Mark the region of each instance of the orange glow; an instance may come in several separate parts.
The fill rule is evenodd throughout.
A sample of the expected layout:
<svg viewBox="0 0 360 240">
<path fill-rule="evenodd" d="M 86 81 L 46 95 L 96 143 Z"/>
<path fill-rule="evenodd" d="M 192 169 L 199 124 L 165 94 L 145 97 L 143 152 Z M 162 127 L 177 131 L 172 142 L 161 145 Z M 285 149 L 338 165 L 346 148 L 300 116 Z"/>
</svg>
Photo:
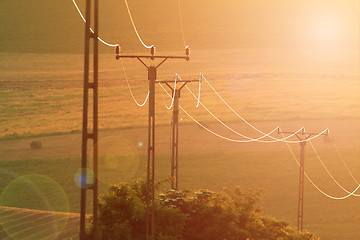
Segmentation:
<svg viewBox="0 0 360 240">
<path fill-rule="evenodd" d="M 351 46 L 358 45 L 359 37 L 359 22 L 357 9 L 352 7 L 352 3 L 345 1 L 317 1 L 306 4 L 299 13 L 295 31 L 300 45 L 308 47 L 313 47 L 321 49 L 332 48 L 336 49 L 343 48 L 348 48 Z"/>
</svg>

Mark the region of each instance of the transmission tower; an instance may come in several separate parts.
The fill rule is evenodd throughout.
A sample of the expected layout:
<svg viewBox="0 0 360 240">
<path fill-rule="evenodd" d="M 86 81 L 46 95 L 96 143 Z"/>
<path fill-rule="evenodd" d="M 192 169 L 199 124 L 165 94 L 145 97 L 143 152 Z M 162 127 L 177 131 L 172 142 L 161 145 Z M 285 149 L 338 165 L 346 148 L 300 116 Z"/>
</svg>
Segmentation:
<svg viewBox="0 0 360 240">
<path fill-rule="evenodd" d="M 189 59 L 190 50 L 188 46 L 186 47 L 185 52 L 185 56 L 155 56 L 155 47 L 152 45 L 150 55 L 121 55 L 119 46 L 116 49 L 116 59 L 125 58 L 135 58 L 139 60 L 148 70 L 149 90 L 149 104 L 148 127 L 148 149 L 147 172 L 147 186 L 146 203 L 147 207 L 146 218 L 146 240 L 155 240 L 155 208 L 154 204 L 155 194 L 155 125 L 155 83 L 157 83 L 157 70 L 166 60 L 171 59 L 184 59 L 188 61 Z M 151 59 L 149 60 L 161 59 L 162 61 L 158 64 L 156 66 L 152 65 L 148 65 L 141 59 Z"/>
<path fill-rule="evenodd" d="M 80 240 L 84 240 L 86 237 L 85 231 L 86 209 L 87 203 L 86 205 L 87 190 L 92 190 L 93 196 L 92 202 L 93 208 L 93 230 L 91 239 L 98 239 L 98 35 L 99 29 L 98 18 L 99 0 L 94 0 L 94 7 L 91 6 L 91 0 L 86 0 L 85 31 L 84 67 L 83 107 L 82 139 L 81 177 L 80 178 L 81 191 L 80 222 Z M 92 141 L 93 152 L 92 153 L 93 161 L 91 171 L 88 170 L 88 149 L 87 147 L 88 141 Z M 91 54 L 90 45 L 91 39 L 93 42 L 93 78 L 90 82 L 90 56 Z M 89 122 L 89 100 L 90 90 L 92 90 L 92 114 L 93 112 L 92 123 Z M 93 9 L 94 28 L 91 31 L 91 21 L 92 17 L 91 15 Z M 90 179 L 94 179 L 92 183 L 88 183 Z"/>
<path fill-rule="evenodd" d="M 299 133 L 280 131 L 282 130 L 278 129 L 278 133 L 281 134 L 292 134 L 296 136 L 300 141 L 300 148 L 301 146 L 300 152 L 299 179 L 299 187 L 298 204 L 297 225 L 297 230 L 299 231 L 303 231 L 303 222 L 304 206 L 303 208 L 304 200 L 304 176 L 305 150 L 306 142 L 310 137 L 315 135 L 319 137 L 319 133 L 307 133 L 303 127 L 302 131 L 298 132 Z M 321 135 L 328 135 L 328 131 L 324 132 L 326 133 L 320 134 Z"/>
<path fill-rule="evenodd" d="M 199 80 L 176 80 L 162 81 L 158 81 L 158 83 L 164 83 L 169 87 L 173 94 L 173 96 L 172 96 L 174 100 L 173 105 L 173 110 L 171 126 L 172 130 L 171 135 L 171 189 L 173 189 L 178 190 L 179 184 L 179 179 L 178 174 L 179 170 L 178 157 L 179 129 L 178 131 L 179 125 L 179 102 L 181 90 L 188 83 L 201 81 L 201 79 L 197 79 Z M 181 83 L 183 84 L 178 88 L 174 88 L 168 83 L 174 83 L 172 82 Z"/>
</svg>

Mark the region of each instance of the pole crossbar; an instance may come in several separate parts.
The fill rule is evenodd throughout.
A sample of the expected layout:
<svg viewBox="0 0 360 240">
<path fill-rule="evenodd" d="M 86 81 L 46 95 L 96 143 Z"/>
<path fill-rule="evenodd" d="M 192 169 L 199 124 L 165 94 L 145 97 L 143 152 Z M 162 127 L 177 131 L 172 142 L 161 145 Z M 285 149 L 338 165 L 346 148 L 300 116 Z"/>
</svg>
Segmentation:
<svg viewBox="0 0 360 240">
<path fill-rule="evenodd" d="M 178 80 L 175 82 L 180 83 L 186 83 L 199 82 L 199 80 Z M 172 83 L 176 81 L 174 80 L 171 80 L 167 81 L 157 81 L 157 83 Z"/>
<path fill-rule="evenodd" d="M 186 48 L 186 56 L 155 56 L 155 49 L 153 46 L 151 49 L 151 55 L 120 55 L 119 47 L 116 50 L 116 59 L 118 60 L 121 58 L 135 58 L 139 60 L 148 70 L 149 90 L 149 104 L 148 127 L 148 143 L 147 176 L 147 180 L 146 203 L 147 208 L 146 213 L 146 240 L 156 240 L 155 227 L 155 206 L 154 202 L 155 196 L 155 126 L 155 85 L 160 82 L 157 79 L 157 70 L 166 60 L 171 59 L 182 59 L 189 60 L 189 48 Z M 156 66 L 152 65 L 148 66 L 142 59 L 148 59 L 152 60 L 159 59 L 163 60 Z"/>
<path fill-rule="evenodd" d="M 294 134 L 300 141 L 300 155 L 299 176 L 299 187 L 298 204 L 297 225 L 297 230 L 299 231 L 303 231 L 303 227 L 304 205 L 304 190 L 305 168 L 305 148 L 307 140 L 312 136 L 322 135 L 326 135 L 327 136 L 329 132 L 329 130 L 321 134 L 319 133 L 308 133 L 303 127 L 302 131 L 298 132 L 280 131 L 282 130 L 278 129 L 278 134 Z"/>
<path fill-rule="evenodd" d="M 116 57 L 117 61 L 119 58 L 142 58 L 154 60 L 155 59 L 182 59 L 189 60 L 189 56 L 162 56 L 146 55 L 117 55 Z"/>
</svg>

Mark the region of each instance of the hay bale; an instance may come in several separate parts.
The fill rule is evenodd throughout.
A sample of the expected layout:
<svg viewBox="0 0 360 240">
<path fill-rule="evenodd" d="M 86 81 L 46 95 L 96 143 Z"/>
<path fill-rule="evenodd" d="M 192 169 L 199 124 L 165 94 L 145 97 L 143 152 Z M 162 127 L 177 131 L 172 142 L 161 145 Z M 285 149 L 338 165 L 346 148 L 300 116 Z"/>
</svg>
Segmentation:
<svg viewBox="0 0 360 240">
<path fill-rule="evenodd" d="M 41 141 L 32 141 L 30 145 L 31 149 L 39 149 L 43 146 L 42 145 Z"/>
</svg>

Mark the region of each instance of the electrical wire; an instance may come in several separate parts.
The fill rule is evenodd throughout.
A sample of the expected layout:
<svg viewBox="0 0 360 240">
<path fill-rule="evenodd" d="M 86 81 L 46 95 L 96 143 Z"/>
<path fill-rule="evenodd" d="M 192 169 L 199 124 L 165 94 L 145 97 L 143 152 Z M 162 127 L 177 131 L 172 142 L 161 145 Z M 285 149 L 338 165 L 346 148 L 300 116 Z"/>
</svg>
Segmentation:
<svg viewBox="0 0 360 240">
<path fill-rule="evenodd" d="M 323 162 L 318 153 L 313 145 L 311 141 L 309 141 L 310 144 L 317 157 L 324 168 L 328 174 L 337 185 L 343 190 L 348 193 L 354 195 L 352 196 L 356 196 L 359 197 L 360 195 L 356 194 L 353 194 L 346 189 L 340 184 L 338 182 L 332 175 L 329 171 L 328 169 Z"/>
<path fill-rule="evenodd" d="M 172 99 L 171 103 L 169 107 L 167 107 L 165 101 L 163 96 L 163 98 L 165 107 L 169 110 L 173 107 L 175 96 L 176 89 L 177 85 L 177 81 L 179 77 L 177 73 L 175 76 L 174 82 L 173 93 L 171 99 L 172 97 Z"/>
<path fill-rule="evenodd" d="M 130 8 L 129 8 L 127 0 L 124 0 L 125 2 L 128 13 L 130 19 L 134 30 L 139 40 L 142 44 L 144 47 L 149 49 L 153 47 L 155 45 L 150 45 L 150 46 L 145 44 L 141 38 L 138 32 L 132 17 L 132 15 L 130 11 Z"/>
<path fill-rule="evenodd" d="M 186 44 L 184 32 L 183 25 L 182 13 L 181 9 L 181 5 L 180 0 L 178 0 L 178 6 L 179 14 L 181 29 L 182 36 L 184 47 L 188 46 Z"/>
<path fill-rule="evenodd" d="M 337 200 L 342 200 L 348 198 L 358 191 L 360 187 L 360 185 L 355 188 L 355 190 L 347 195 L 340 197 L 335 197 L 326 193 L 319 188 L 309 177 L 304 171 L 304 174 L 311 184 L 321 193 L 325 196 L 332 199 Z M 299 167 L 300 165 L 300 164 L 298 160 L 287 142 L 285 142 L 291 154 L 298 165 Z M 282 134 L 284 137 L 283 133 Z"/>
<path fill-rule="evenodd" d="M 303 140 L 296 140 L 298 141 L 290 140 L 285 140 L 299 133 L 299 130 L 294 133 L 293 133 L 285 138 L 281 139 L 273 137 L 268 133 L 266 133 L 257 128 L 251 124 L 247 121 L 234 110 L 220 95 L 205 77 L 205 76 L 202 75 L 202 78 L 205 79 L 205 80 L 210 87 L 223 102 L 231 111 L 249 126 L 258 132 L 264 135 L 264 136 L 268 136 L 270 138 L 275 139 L 272 141 L 258 141 L 261 142 L 269 142 L 267 143 L 278 142 L 297 143 L 309 141 L 316 138 L 325 133 L 329 131 L 328 129 L 323 130 L 322 132 L 318 134 Z M 217 119 L 216 116 L 215 116 L 207 110 L 211 115 Z M 191 92 L 192 91 L 188 88 L 189 91 Z M 234 131 L 232 130 L 228 128 L 229 130 Z M 193 92 L 192 95 L 194 96 Z M 280 127 L 276 128 L 279 129 L 279 128 Z M 303 129 L 305 128 L 300 128 Z"/>
<path fill-rule="evenodd" d="M 258 141 L 266 136 L 266 134 L 263 136 L 257 139 L 251 138 L 244 135 L 236 131 L 230 127 L 222 121 L 215 115 L 201 102 L 199 102 L 202 107 L 213 117 L 226 128 L 233 132 L 234 133 L 248 140 L 244 141 L 245 142 L 251 142 Z M 191 93 L 194 98 L 196 98 L 196 97 L 192 91 L 191 91 L 189 87 L 185 85 L 185 86 L 190 93 Z M 274 132 L 278 130 L 279 127 L 277 127 L 269 133 L 267 135 L 269 135 Z"/>
<path fill-rule="evenodd" d="M 198 95 L 196 107 L 197 108 L 199 107 L 201 94 L 201 85 L 203 76 L 201 72 L 199 75 L 198 82 Z"/>
<path fill-rule="evenodd" d="M 132 98 L 133 98 L 133 99 L 137 106 L 142 107 L 146 104 L 149 98 L 150 93 L 149 89 L 147 95 L 143 103 L 139 103 L 136 99 L 133 93 L 128 80 L 125 68 L 123 62 L 122 58 L 120 58 L 122 67 L 128 88 Z"/>
<path fill-rule="evenodd" d="M 303 126 L 302 128 L 288 136 L 281 139 L 270 141 L 261 141 L 260 139 L 264 138 L 275 132 L 275 131 L 279 129 L 279 127 L 276 128 L 270 132 L 258 138 L 250 138 L 239 133 L 234 130 L 228 126 L 219 119 L 213 114 L 200 102 L 205 109 L 207 109 L 210 114 L 224 126 L 235 133 L 245 138 L 250 139 L 248 140 L 240 140 L 227 137 L 224 136 L 214 132 L 203 125 L 194 118 L 188 113 L 180 106 L 181 110 L 183 110 L 185 114 L 189 116 L 193 121 L 206 130 L 216 136 L 225 140 L 227 140 L 233 142 L 241 143 L 254 142 L 268 142 L 266 143 L 273 142 L 278 142 L 286 140 L 286 139 L 291 137 L 304 130 Z M 314 136 L 305 140 L 295 141 L 287 141 L 285 142 L 292 143 L 297 143 L 311 140 L 318 137 L 319 136 L 328 131 L 326 128 L 325 130 L 317 135 Z M 167 93 L 169 97 L 171 97 L 164 87 L 160 85 L 164 91 L 165 92 Z M 194 97 L 195 96 L 192 92 L 191 89 L 190 91 Z M 188 89 L 189 91 L 189 88 L 186 86 Z"/>
<path fill-rule="evenodd" d="M 220 95 L 210 83 L 205 77 L 206 76 L 202 76 L 202 77 L 214 92 L 222 101 L 231 111 L 243 121 L 249 126 L 258 132 L 262 134 L 266 134 L 264 132 L 254 126 L 245 119 L 234 110 Z M 279 139 L 271 136 L 268 136 L 271 138 L 275 140 L 275 139 Z"/>
<path fill-rule="evenodd" d="M 244 141 L 232 139 L 232 141 L 241 142 L 251 142 L 272 143 L 279 142 L 298 143 L 310 140 L 315 138 L 321 135 L 328 130 L 326 129 L 322 132 L 320 134 L 316 135 L 311 138 L 304 140 L 295 141 L 291 140 L 286 140 L 294 136 L 305 129 L 303 127 L 301 128 L 297 131 L 293 133 L 288 136 L 281 139 L 272 137 L 272 138 L 276 140 L 260 140 L 266 137 L 270 137 L 272 136 L 270 135 L 281 128 L 277 127 L 273 130 L 268 133 L 263 133 L 263 136 L 262 136 L 258 138 L 252 138 L 244 135 L 238 132 L 230 127 L 222 121 L 215 115 L 201 102 L 200 101 L 200 105 L 213 117 L 221 124 L 226 128 L 236 134 L 244 138 L 249 139 Z M 189 87 L 185 86 L 195 99 L 196 99 L 196 97 Z M 218 134 L 215 134 L 216 135 L 226 140 L 230 140 L 230 138 L 222 136 Z M 204 128 L 205 130 L 209 130 L 210 129 Z M 214 134 L 214 132 L 210 132 Z"/>
<path fill-rule="evenodd" d="M 345 161 L 340 152 L 336 143 L 335 144 L 335 140 L 331 140 L 332 143 L 335 148 L 338 155 L 342 161 L 343 164 L 347 170 L 350 175 L 357 184 L 360 185 L 360 184 L 357 180 L 353 175 L 348 167 L 348 166 Z"/>
<path fill-rule="evenodd" d="M 193 117 L 184 109 L 180 106 L 178 107 L 189 117 L 196 123 L 203 128 L 212 134 L 218 137 L 228 141 L 240 143 L 256 142 L 257 141 L 262 142 L 258 140 L 266 137 L 266 136 L 271 134 L 275 132 L 279 128 L 276 128 L 267 134 L 264 135 L 264 136 L 257 138 L 253 139 L 252 137 L 250 140 L 239 140 L 226 137 L 215 132 L 209 129 L 203 125 Z M 164 91 L 165 92 L 167 93 L 169 97 L 171 97 L 170 95 L 162 85 L 160 85 Z M 295 131 L 294 135 L 299 132 L 303 130 L 303 127 L 296 132 Z M 223 125 L 229 128 L 226 124 Z M 217 118 L 215 115 L 213 116 L 216 118 Z M 222 123 L 220 119 L 219 121 Z M 239 132 L 238 134 L 240 134 Z"/>
<path fill-rule="evenodd" d="M 79 8 L 75 0 L 72 0 L 72 1 L 80 16 L 85 23 L 86 21 L 86 20 Z M 116 47 L 120 45 L 118 44 L 112 44 L 105 41 L 99 37 L 97 39 L 102 43 L 107 46 L 112 47 Z M 94 33 L 94 30 L 91 28 L 89 28 L 92 33 Z"/>
</svg>

